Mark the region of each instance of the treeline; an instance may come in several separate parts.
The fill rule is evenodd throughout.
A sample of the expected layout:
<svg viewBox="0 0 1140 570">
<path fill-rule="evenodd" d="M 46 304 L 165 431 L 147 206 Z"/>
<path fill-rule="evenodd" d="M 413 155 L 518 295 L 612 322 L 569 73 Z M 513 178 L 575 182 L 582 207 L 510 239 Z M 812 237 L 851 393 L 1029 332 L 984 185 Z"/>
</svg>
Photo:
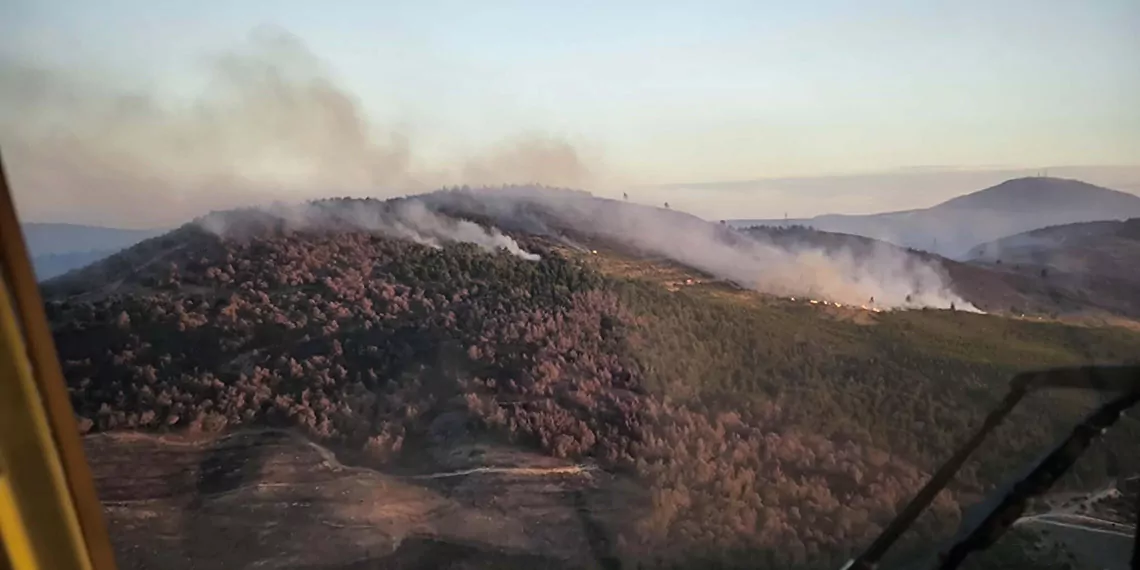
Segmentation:
<svg viewBox="0 0 1140 570">
<path fill-rule="evenodd" d="M 615 529 L 618 552 L 645 561 L 648 553 L 676 560 L 703 554 L 722 562 L 818 567 L 834 566 L 871 538 L 996 398 L 1001 384 L 1020 362 L 992 361 L 966 347 L 939 348 L 918 317 L 873 327 L 825 325 L 808 313 L 748 309 L 638 282 L 614 282 L 547 251 L 536 263 L 459 244 L 437 249 L 357 232 L 273 231 L 232 241 L 187 229 L 178 241 L 151 242 L 144 263 L 76 298 L 74 285 L 56 291 L 47 305 L 74 403 L 84 428 L 218 431 L 254 424 L 294 427 L 319 440 L 360 450 L 377 462 L 398 460 L 411 443 L 431 435 L 434 419 L 445 412 L 463 412 L 469 425 L 561 457 L 586 458 L 641 482 L 649 507 Z M 1042 399 L 969 471 L 961 491 L 981 490 L 1000 472 L 1058 433 L 1079 402 Z M 946 493 L 937 503 L 938 516 L 924 519 L 919 538 L 945 534 L 960 510 L 954 495 Z M 1106 350 L 1122 350 L 1134 337 L 1106 337 Z M 1036 341 L 1018 336 L 1011 342 L 1019 348 Z"/>
</svg>

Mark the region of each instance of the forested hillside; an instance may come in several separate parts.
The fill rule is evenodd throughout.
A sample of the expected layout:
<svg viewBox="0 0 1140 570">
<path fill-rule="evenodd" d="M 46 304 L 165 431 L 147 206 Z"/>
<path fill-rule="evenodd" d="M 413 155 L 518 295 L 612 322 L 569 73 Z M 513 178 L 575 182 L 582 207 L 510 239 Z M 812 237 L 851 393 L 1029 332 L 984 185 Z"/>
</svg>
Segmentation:
<svg viewBox="0 0 1140 570">
<path fill-rule="evenodd" d="M 1006 381 L 1016 371 L 1064 364 L 1137 361 L 1140 334 L 1121 329 L 1095 329 L 936 310 L 886 312 L 868 321 L 826 318 L 812 305 L 749 302 L 697 288 L 672 291 L 658 283 L 604 274 L 555 249 L 548 237 L 514 236 L 537 260 L 468 243 L 422 244 L 352 228 L 259 224 L 225 237 L 192 224 L 44 286 L 50 318 L 76 410 L 86 431 L 138 430 L 218 433 L 254 424 L 293 428 L 377 467 L 414 463 L 419 441 L 449 437 L 441 418 L 463 418 L 462 432 L 534 448 L 558 457 L 579 458 L 637 482 L 646 504 L 615 531 L 614 547 L 624 559 L 712 560 L 751 565 L 763 560 L 779 568 L 834 567 L 869 540 L 1002 395 Z M 957 522 L 959 508 L 1059 437 L 1094 400 L 1084 394 L 1035 395 L 970 466 L 913 536 L 911 545 L 927 547 Z M 1119 444 L 1140 441 L 1140 421 L 1127 419 L 1066 484 L 1097 484 L 1117 470 L 1139 470 L 1140 459 Z"/>
</svg>

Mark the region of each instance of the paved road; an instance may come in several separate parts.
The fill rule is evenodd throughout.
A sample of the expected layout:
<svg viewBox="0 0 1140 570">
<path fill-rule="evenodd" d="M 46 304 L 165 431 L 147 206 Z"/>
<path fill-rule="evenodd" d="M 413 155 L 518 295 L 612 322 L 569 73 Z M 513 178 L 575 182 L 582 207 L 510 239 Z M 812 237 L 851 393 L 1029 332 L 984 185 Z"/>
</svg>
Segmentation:
<svg viewBox="0 0 1140 570">
<path fill-rule="evenodd" d="M 1083 568 L 1113 570 L 1128 570 L 1135 528 L 1131 525 L 1084 515 L 1056 512 L 1025 517 L 1017 521 L 1015 525 L 1026 525 L 1047 533 L 1052 537 L 1062 541 Z"/>
</svg>

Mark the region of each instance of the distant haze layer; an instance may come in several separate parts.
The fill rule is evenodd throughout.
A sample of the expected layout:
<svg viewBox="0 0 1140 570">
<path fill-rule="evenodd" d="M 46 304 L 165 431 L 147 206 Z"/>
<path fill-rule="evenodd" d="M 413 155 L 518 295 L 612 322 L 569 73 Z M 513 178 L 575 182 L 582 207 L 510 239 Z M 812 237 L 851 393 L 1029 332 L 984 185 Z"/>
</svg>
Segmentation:
<svg viewBox="0 0 1140 570">
<path fill-rule="evenodd" d="M 0 139 L 24 219 L 138 228 L 168 227 L 215 209 L 342 195 L 388 197 L 457 184 L 544 183 L 671 207 L 712 219 L 858 213 L 926 207 L 952 196 L 1049 167 L 1052 174 L 1134 192 L 1138 187 L 1137 95 L 1140 91 L 1134 32 L 1140 13 L 1131 3 L 984 6 L 976 0 L 947 4 L 833 6 L 827 10 L 771 1 L 712 7 L 692 2 L 656 7 L 653 18 L 633 5 L 565 7 L 496 2 L 430 8 L 431 2 L 397 8 L 353 2 L 334 11 L 256 0 L 232 9 L 181 0 L 107 7 L 48 0 L 16 1 L 0 22 Z M 1128 172 L 1099 167 L 1062 170 L 1063 165 L 1124 164 Z M 1055 37 L 1082 38 L 1063 46 Z"/>
</svg>

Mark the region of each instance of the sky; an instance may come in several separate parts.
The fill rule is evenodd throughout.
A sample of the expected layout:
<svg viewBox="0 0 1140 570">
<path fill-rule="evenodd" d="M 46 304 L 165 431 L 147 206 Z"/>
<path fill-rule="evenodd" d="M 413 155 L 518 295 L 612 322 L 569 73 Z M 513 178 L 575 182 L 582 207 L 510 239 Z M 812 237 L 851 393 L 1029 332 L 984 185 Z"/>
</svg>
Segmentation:
<svg viewBox="0 0 1140 570">
<path fill-rule="evenodd" d="M 655 201 L 665 195 L 708 217 L 745 217 L 918 207 L 958 188 L 962 170 L 987 172 L 1064 167 L 1139 166 L 1140 154 L 1140 4 L 1134 0 L 1026 0 L 598 1 L 268 1 L 0 0 L 0 138 L 21 209 L 34 217 L 82 217 L 138 226 L 190 210 L 275 195 L 306 196 L 323 190 L 393 193 L 442 182 L 491 182 L 527 176 L 614 192 L 618 188 L 640 188 Z M 207 135 L 185 115 L 219 93 L 218 60 L 227 57 L 245 62 L 276 57 L 306 82 L 306 100 L 330 101 L 309 88 L 315 76 L 336 91 L 336 111 L 314 112 L 262 84 L 256 96 L 288 99 L 288 116 L 312 119 L 284 130 L 298 138 L 335 120 L 355 138 L 349 153 L 342 132 L 322 148 L 340 149 L 312 168 L 302 154 L 319 152 L 299 143 L 270 157 L 258 148 L 273 137 L 213 125 Z M 157 216 L 140 207 L 109 211 L 98 199 L 104 193 L 122 201 L 145 191 L 173 212 Z M 1140 184 L 1136 169 L 1079 171 L 1124 186 Z M 404 172 L 399 177 L 366 172 L 348 178 L 348 157 Z M 656 185 L 740 181 L 764 182 L 716 192 Z M 941 183 L 895 188 L 916 171 L 950 173 Z M 76 126 L 65 144 L 44 134 L 60 115 Z M 225 110 L 241 119 L 273 107 L 244 101 Z M 843 188 L 844 200 L 829 200 L 829 183 L 838 177 L 865 185 Z M 812 191 L 777 192 L 787 179 L 815 179 Z M 190 158 L 178 150 L 195 144 L 217 150 Z M 894 177 L 890 192 L 872 175 Z M 49 155 L 70 169 L 50 169 Z"/>
</svg>

